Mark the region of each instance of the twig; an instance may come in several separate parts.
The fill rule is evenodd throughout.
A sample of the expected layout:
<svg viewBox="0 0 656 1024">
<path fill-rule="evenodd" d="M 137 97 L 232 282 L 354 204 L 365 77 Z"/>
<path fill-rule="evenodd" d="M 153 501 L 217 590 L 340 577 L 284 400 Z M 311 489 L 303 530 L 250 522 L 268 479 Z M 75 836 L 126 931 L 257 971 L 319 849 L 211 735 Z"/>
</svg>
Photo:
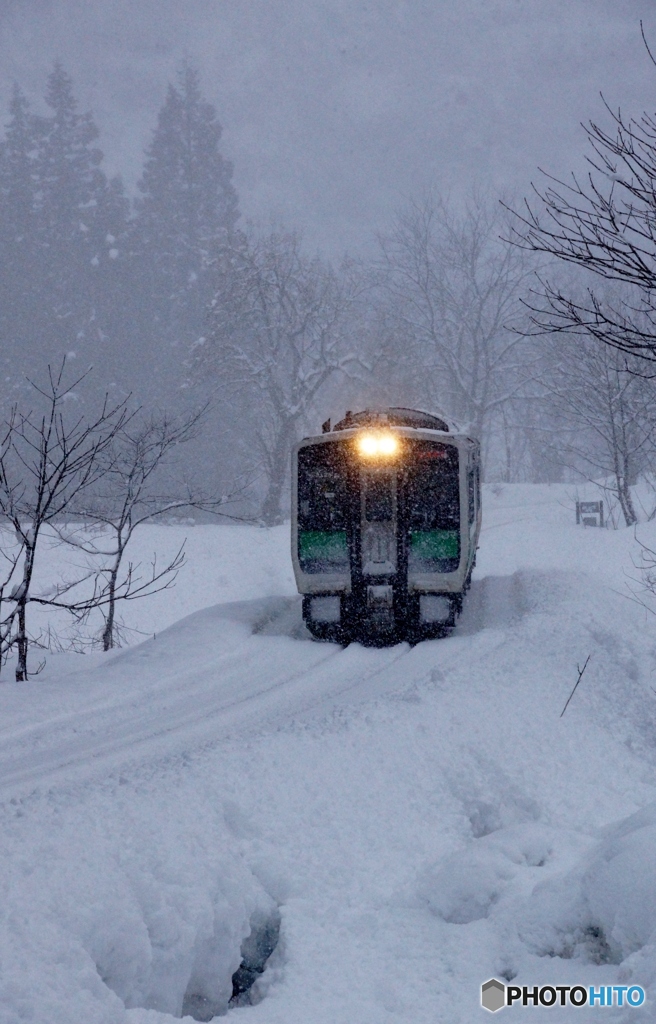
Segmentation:
<svg viewBox="0 0 656 1024">
<path fill-rule="evenodd" d="M 656 66 L 656 60 L 653 55 L 647 40 L 645 32 L 644 25 L 642 19 L 640 21 L 640 28 L 643 41 L 646 48 L 649 56 L 653 64 Z"/>
<path fill-rule="evenodd" d="M 571 693 L 561 713 L 560 717 L 562 718 L 581 680 L 590 659 L 592 655 L 588 655 L 584 664 L 581 669 L 577 663 L 578 676 L 577 680 Z"/>
</svg>

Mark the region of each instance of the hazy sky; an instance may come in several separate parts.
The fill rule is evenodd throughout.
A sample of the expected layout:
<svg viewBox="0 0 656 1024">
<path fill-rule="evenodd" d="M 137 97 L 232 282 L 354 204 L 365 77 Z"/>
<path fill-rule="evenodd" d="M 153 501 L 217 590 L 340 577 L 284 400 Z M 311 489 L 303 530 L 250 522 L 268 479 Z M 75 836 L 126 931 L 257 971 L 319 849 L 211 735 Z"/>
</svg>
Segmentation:
<svg viewBox="0 0 656 1024">
<path fill-rule="evenodd" d="M 580 164 L 584 141 L 579 121 L 604 117 L 598 91 L 631 113 L 656 107 L 656 69 L 649 62 L 640 39 L 639 21 L 642 16 L 656 46 L 656 12 L 650 0 L 287 0 L 0 0 L 0 95 L 5 110 L 12 81 L 17 80 L 38 107 L 53 60 L 59 57 L 73 76 L 81 105 L 94 111 L 109 172 L 120 171 L 132 187 L 169 80 L 185 55 L 201 68 L 203 92 L 215 104 L 224 127 L 223 149 L 235 163 L 235 179 L 244 215 L 265 221 L 273 217 L 302 229 L 309 244 L 332 248 L 365 246 L 376 230 L 383 229 L 401 200 L 432 185 L 458 193 L 472 184 L 525 193 L 539 164 L 561 174 Z"/>
</svg>

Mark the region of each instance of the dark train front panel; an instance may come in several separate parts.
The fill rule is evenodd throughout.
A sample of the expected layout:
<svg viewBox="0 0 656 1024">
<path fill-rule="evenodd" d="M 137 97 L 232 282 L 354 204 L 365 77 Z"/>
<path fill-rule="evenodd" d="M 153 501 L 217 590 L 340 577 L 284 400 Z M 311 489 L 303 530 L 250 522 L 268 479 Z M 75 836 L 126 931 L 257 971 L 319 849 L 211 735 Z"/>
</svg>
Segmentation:
<svg viewBox="0 0 656 1024">
<path fill-rule="evenodd" d="M 410 409 L 352 415 L 320 436 L 306 439 L 296 446 L 293 457 L 292 555 L 298 590 L 304 595 L 303 614 L 308 627 L 317 638 L 345 642 L 356 639 L 366 642 L 391 643 L 403 638 L 414 640 L 442 634 L 454 624 L 471 577 L 480 527 L 479 445 L 473 439 L 449 432 L 445 422 Z"/>
</svg>

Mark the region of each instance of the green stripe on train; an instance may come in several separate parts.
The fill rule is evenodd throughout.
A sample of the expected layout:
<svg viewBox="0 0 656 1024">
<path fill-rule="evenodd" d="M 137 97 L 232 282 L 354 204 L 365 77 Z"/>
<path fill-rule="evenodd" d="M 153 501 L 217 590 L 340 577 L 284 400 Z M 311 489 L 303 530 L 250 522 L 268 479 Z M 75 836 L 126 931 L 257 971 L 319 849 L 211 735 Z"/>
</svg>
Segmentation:
<svg viewBox="0 0 656 1024">
<path fill-rule="evenodd" d="M 348 562 L 348 553 L 347 536 L 345 531 L 299 531 L 298 539 L 299 555 L 300 560 L 318 561 L 329 564 L 342 565 Z"/>
<path fill-rule="evenodd" d="M 412 531 L 410 536 L 412 556 L 423 561 L 450 559 L 459 557 L 459 531 L 431 530 L 429 531 Z"/>
</svg>

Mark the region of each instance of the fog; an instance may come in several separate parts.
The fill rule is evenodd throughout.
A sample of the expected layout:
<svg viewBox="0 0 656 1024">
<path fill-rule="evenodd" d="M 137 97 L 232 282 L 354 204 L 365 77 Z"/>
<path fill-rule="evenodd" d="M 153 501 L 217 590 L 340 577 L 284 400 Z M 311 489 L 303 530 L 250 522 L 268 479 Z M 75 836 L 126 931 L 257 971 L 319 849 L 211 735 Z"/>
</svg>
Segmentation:
<svg viewBox="0 0 656 1024">
<path fill-rule="evenodd" d="M 214 497 L 236 493 L 261 520 L 275 524 L 289 512 L 289 455 L 293 442 L 349 409 L 401 405 L 437 413 L 481 439 L 487 480 L 608 479 L 628 524 L 637 517 L 629 491 L 641 475 L 656 474 L 652 382 L 640 386 L 626 378 L 656 351 L 655 276 L 641 277 L 641 255 L 630 255 L 654 229 L 653 136 L 647 135 L 643 190 L 633 213 L 632 166 L 624 183 L 617 178 L 612 138 L 650 107 L 656 71 L 640 32 L 656 44 L 656 16 L 647 0 L 430 0 L 325 1 L 201 0 L 5 0 L 0 10 L 0 93 L 6 129 L 0 152 L 0 410 L 33 399 L 25 378 L 47 381 L 47 367 L 65 365 L 66 387 L 79 373 L 85 382 L 73 395 L 90 417 L 105 393 L 164 419 L 141 424 L 147 438 L 172 431 L 172 420 L 207 409 L 204 432 L 183 459 Z M 596 173 L 611 205 L 627 237 L 605 237 L 611 262 L 593 267 L 599 277 L 623 281 L 630 291 L 596 292 L 594 318 L 609 343 L 639 362 L 601 358 L 598 332 L 585 339 L 592 347 L 551 344 L 555 332 L 586 332 L 590 311 L 575 304 L 590 253 L 557 252 L 539 229 L 518 247 L 506 244 L 518 224 L 497 201 L 504 197 L 516 211 L 544 170 L 564 179 L 589 168 L 591 120 L 611 135 L 596 142 L 612 161 Z M 534 274 L 548 266 L 559 282 L 551 292 Z M 601 408 L 622 409 L 622 422 L 597 422 Z M 623 453 L 602 439 L 624 436 Z M 594 413 L 581 419 L 584 392 Z M 629 261 L 614 275 L 613 259 Z"/>
<path fill-rule="evenodd" d="M 93 109 L 108 172 L 120 172 L 129 187 L 134 187 L 166 87 L 185 55 L 200 69 L 203 92 L 214 105 L 224 128 L 223 151 L 235 164 L 234 180 L 244 216 L 268 223 L 272 218 L 302 229 L 309 244 L 328 250 L 367 249 L 374 232 L 383 228 L 402 198 L 432 185 L 457 193 L 473 181 L 496 190 L 526 191 L 538 165 L 563 173 L 580 164 L 583 141 L 579 123 L 600 114 L 600 89 L 611 103 L 639 113 L 652 95 L 656 73 L 640 42 L 639 19 L 656 33 L 653 5 L 645 0 L 432 0 L 328 0 L 317 4 L 299 0 L 112 0 L 3 0 L 0 24 L 0 93 L 6 105 L 13 80 L 19 82 L 36 108 L 42 103 L 45 78 L 58 57 L 73 79 L 81 109 Z"/>
</svg>

